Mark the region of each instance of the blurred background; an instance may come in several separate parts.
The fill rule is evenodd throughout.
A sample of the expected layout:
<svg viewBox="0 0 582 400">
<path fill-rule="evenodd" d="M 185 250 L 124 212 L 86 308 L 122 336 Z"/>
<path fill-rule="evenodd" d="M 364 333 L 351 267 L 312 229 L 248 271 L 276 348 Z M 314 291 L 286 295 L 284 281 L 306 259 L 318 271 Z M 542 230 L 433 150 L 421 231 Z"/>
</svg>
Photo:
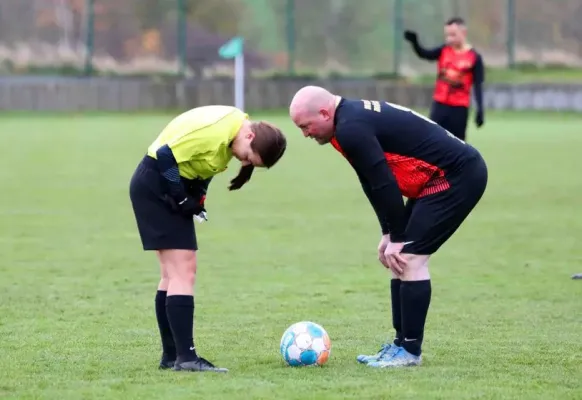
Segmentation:
<svg viewBox="0 0 582 400">
<path fill-rule="evenodd" d="M 582 111 L 582 95 L 570 93 L 582 78 L 582 0 L 207 0 L 1 0 L 0 5 L 0 77 L 8 78 L 0 81 L 0 109 L 102 109 L 184 108 L 211 102 L 232 103 L 233 61 L 220 58 L 218 49 L 235 36 L 243 37 L 247 80 L 264 79 L 247 84 L 245 91 L 252 108 L 283 107 L 294 89 L 308 80 L 330 80 L 356 83 L 364 92 L 349 90 L 345 95 L 385 97 L 416 107 L 428 107 L 431 88 L 407 87 L 408 96 L 387 92 L 386 84 L 433 85 L 436 66 L 417 58 L 402 37 L 404 29 L 417 30 L 422 46 L 442 44 L 444 22 L 452 16 L 462 16 L 467 22 L 470 41 L 483 56 L 487 70 L 486 100 L 489 107 L 502 108 L 539 107 L 553 109 L 555 104 L 569 104 L 568 109 Z M 561 83 L 560 94 L 554 87 L 516 94 L 494 84 Z M 64 78 L 109 78 L 109 82 L 93 79 L 91 87 L 86 80 L 63 84 Z M 287 79 L 287 86 L 269 84 L 264 78 Z M 133 78 L 133 87 L 119 82 L 123 78 Z M 265 93 L 280 93 L 281 97 L 265 99 Z M 70 93 L 91 92 L 95 95 L 81 96 Z M 138 87 L 135 78 L 143 78 Z"/>
<path fill-rule="evenodd" d="M 0 5 L 0 71 L 4 74 L 64 74 L 69 75 L 106 74 L 184 74 L 189 75 L 221 73 L 217 49 L 232 36 L 241 34 L 246 40 L 250 73 L 369 75 L 399 74 L 412 76 L 433 70 L 430 64 L 417 60 L 402 40 L 402 29 L 418 29 L 423 45 L 438 45 L 442 40 L 443 23 L 452 16 L 459 15 L 467 19 L 471 41 L 482 54 L 490 67 L 516 67 L 528 65 L 578 66 L 582 64 L 582 1 L 575 0 L 237 0 L 1 0 Z"/>
</svg>

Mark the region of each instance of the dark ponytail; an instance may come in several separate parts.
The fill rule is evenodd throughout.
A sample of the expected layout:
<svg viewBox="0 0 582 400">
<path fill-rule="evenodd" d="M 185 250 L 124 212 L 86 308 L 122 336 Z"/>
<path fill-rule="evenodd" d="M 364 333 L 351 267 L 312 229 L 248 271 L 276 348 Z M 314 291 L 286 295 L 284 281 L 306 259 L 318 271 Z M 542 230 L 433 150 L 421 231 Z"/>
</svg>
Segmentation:
<svg viewBox="0 0 582 400">
<path fill-rule="evenodd" d="M 228 189 L 231 191 L 240 189 L 245 183 L 249 181 L 251 177 L 254 170 L 254 165 L 246 165 L 241 167 L 237 176 L 231 180 L 230 185 Z"/>
</svg>

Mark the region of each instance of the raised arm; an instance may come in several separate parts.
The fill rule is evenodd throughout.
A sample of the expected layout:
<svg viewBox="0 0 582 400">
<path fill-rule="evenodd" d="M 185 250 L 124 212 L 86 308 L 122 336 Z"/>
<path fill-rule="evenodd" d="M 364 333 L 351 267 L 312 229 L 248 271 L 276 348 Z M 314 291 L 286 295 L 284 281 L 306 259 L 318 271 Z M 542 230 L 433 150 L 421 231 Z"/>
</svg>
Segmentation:
<svg viewBox="0 0 582 400">
<path fill-rule="evenodd" d="M 414 51 L 418 57 L 425 60 L 434 61 L 438 60 L 444 47 L 444 45 L 439 46 L 434 48 L 423 48 L 420 44 L 416 32 L 410 31 L 406 31 L 404 35 L 406 40 L 410 42 Z"/>
</svg>

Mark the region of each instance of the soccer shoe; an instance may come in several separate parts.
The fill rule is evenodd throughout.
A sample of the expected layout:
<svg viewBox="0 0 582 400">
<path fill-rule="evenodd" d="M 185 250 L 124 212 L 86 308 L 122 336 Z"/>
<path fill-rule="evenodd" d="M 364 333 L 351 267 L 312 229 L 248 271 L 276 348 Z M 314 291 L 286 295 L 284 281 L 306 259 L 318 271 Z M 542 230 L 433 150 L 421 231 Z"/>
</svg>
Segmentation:
<svg viewBox="0 0 582 400">
<path fill-rule="evenodd" d="M 174 357 L 170 357 L 165 354 L 162 354 L 161 361 L 160 359 L 159 369 L 164 370 L 173 368 L 175 363 L 175 355 Z"/>
<path fill-rule="evenodd" d="M 174 367 L 175 361 L 163 360 L 163 358 L 160 362 L 159 367 L 160 370 L 170 369 Z"/>
<path fill-rule="evenodd" d="M 173 370 L 176 371 L 204 372 L 206 371 L 213 372 L 217 372 L 224 373 L 229 371 L 225 368 L 221 368 L 214 366 L 211 362 L 199 356 L 196 360 L 190 361 L 180 362 L 177 360 L 174 365 Z"/>
<path fill-rule="evenodd" d="M 388 357 L 394 355 L 398 351 L 399 347 L 394 344 L 390 342 L 388 343 L 384 343 L 376 354 L 372 355 L 358 355 L 357 360 L 359 363 L 366 364 L 370 362 L 376 361 L 385 356 Z"/>
<path fill-rule="evenodd" d="M 420 356 L 416 356 L 408 352 L 404 348 L 400 347 L 396 352 L 390 356 L 386 356 L 381 357 L 376 361 L 369 362 L 367 366 L 375 368 L 383 368 L 400 367 L 417 366 L 421 365 L 422 357 Z"/>
</svg>

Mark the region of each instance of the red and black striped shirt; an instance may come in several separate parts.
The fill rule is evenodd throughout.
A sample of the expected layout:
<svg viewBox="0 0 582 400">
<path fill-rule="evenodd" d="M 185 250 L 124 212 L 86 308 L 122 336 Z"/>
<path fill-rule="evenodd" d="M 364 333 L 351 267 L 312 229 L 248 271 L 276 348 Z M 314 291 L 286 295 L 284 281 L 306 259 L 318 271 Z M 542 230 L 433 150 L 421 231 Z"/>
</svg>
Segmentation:
<svg viewBox="0 0 582 400">
<path fill-rule="evenodd" d="M 415 52 L 420 58 L 431 61 L 437 61 L 437 77 L 433 95 L 433 100 L 439 103 L 451 106 L 456 106 L 469 107 L 471 103 L 472 88 L 475 87 L 475 97 L 478 108 L 482 108 L 483 99 L 482 88 L 482 84 L 485 79 L 485 70 L 482 56 L 473 47 L 465 50 L 457 50 L 450 46 L 444 45 L 434 48 L 428 49 L 421 47 L 419 43 L 415 41 L 413 48 Z"/>
<path fill-rule="evenodd" d="M 399 105 L 378 101 L 341 99 L 335 113 L 335 133 L 331 143 L 350 163 L 359 177 L 361 184 L 377 215 L 384 234 L 390 233 L 392 241 L 397 241 L 403 238 L 406 222 L 404 204 L 402 196 L 409 198 L 419 198 L 447 190 L 451 184 L 448 178 L 463 166 L 467 160 L 474 158 L 478 154 L 476 149 L 455 137 L 437 124 L 422 115 Z"/>
</svg>

